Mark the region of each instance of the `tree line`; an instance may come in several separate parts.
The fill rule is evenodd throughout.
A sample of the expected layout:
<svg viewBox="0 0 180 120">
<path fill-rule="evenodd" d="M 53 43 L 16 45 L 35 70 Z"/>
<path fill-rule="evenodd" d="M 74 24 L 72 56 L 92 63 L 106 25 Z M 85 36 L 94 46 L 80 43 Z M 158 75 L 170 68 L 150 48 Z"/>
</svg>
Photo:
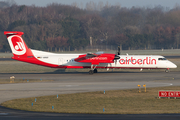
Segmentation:
<svg viewBox="0 0 180 120">
<path fill-rule="evenodd" d="M 11 2 L 0 2 L 0 47 L 0 52 L 10 51 L 8 43 L 3 33 L 5 31 L 20 31 L 24 32 L 23 38 L 30 48 L 42 50 L 53 49 L 61 51 L 64 50 L 83 50 L 90 46 L 117 46 L 121 45 L 123 49 L 168 49 L 174 48 L 175 49 L 179 49 L 180 45 L 180 7 L 177 3 L 173 9 L 169 9 L 165 7 L 161 6 L 149 7 L 135 7 L 129 8 L 123 7 L 119 4 L 115 5 L 110 5 L 107 3 L 103 4 L 103 1 L 97 4 L 93 2 L 88 2 L 85 7 L 80 7 L 76 2 L 71 5 L 64 5 L 56 3 L 49 4 L 45 7 L 30 6 L 22 5 L 17 5 Z"/>
</svg>

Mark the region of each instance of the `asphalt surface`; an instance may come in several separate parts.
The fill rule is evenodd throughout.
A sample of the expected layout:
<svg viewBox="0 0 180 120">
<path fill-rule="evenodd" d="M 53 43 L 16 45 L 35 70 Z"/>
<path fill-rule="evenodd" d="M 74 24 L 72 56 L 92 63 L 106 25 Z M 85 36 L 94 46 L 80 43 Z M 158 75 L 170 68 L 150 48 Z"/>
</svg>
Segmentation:
<svg viewBox="0 0 180 120">
<path fill-rule="evenodd" d="M 180 118 L 180 114 L 140 114 L 136 115 L 128 114 L 123 115 L 115 114 L 117 115 L 95 114 L 66 114 L 50 113 L 32 112 L 23 111 L 10 109 L 6 108 L 0 107 L 0 110 L 3 110 L 7 112 L 8 113 L 0 113 L 0 119 L 3 120 L 179 120 Z"/>
<path fill-rule="evenodd" d="M 98 91 L 111 90 L 122 89 L 126 89 L 137 88 L 138 84 L 142 85 L 145 84 L 149 87 L 170 86 L 176 86 L 180 85 L 180 77 L 179 72 L 172 72 L 168 73 L 162 72 L 154 72 L 148 71 L 150 72 L 100 72 L 91 76 L 87 73 L 76 72 L 50 73 L 44 73 L 40 74 L 28 73 L 21 74 L 15 73 L 3 74 L 5 73 L 0 73 L 0 79 L 9 79 L 10 76 L 15 76 L 16 79 L 39 79 L 54 80 L 53 82 L 31 83 L 6 84 L 0 84 L 0 103 L 5 101 L 20 98 L 21 98 L 50 95 L 63 94 L 83 92 Z M 79 120 L 83 119 L 92 120 L 101 120 L 99 119 L 107 120 L 112 119 L 116 120 L 117 119 L 130 120 L 135 119 L 139 120 L 143 119 L 150 120 L 156 120 L 162 119 L 166 120 L 173 119 L 180 119 L 180 114 L 162 114 L 154 115 L 156 114 L 140 115 L 106 115 L 76 114 L 69 114 L 47 113 L 41 113 L 21 111 L 17 110 L 9 109 L 2 107 L 0 107 L 0 119 L 5 120 L 11 120 L 11 119 L 15 120 L 28 119 L 26 120 L 40 119 L 47 120 L 52 119 L 75 120 Z"/>
</svg>

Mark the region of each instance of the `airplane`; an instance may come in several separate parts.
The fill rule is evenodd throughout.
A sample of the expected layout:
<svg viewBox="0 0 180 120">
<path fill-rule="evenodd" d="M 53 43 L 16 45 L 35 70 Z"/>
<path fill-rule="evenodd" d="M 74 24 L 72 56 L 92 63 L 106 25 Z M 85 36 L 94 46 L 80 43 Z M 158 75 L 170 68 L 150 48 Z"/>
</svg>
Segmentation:
<svg viewBox="0 0 180 120">
<path fill-rule="evenodd" d="M 14 56 L 13 55 L 12 59 L 24 62 L 40 65 L 48 67 L 56 68 L 73 69 L 78 69 L 89 68 L 89 74 L 98 73 L 97 69 L 140 69 L 141 71 L 144 69 L 165 69 L 165 72 L 169 72 L 170 67 L 171 68 L 178 68 L 175 64 L 168 60 L 164 57 L 159 55 L 120 55 L 120 48 L 118 48 L 118 54 L 100 52 L 94 53 L 89 52 L 85 54 L 59 54 L 41 51 L 28 48 L 23 39 L 21 36 L 25 33 L 17 31 L 16 31 L 4 31 L 4 33 L 7 37 L 10 47 Z"/>
</svg>

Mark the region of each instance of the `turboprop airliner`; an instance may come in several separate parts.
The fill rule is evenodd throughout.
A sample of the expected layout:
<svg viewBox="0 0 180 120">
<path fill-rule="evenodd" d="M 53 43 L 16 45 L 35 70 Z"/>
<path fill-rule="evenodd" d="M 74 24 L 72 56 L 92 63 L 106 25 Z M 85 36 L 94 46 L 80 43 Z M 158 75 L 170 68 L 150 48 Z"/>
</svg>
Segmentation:
<svg viewBox="0 0 180 120">
<path fill-rule="evenodd" d="M 21 32 L 13 31 L 5 31 L 4 33 L 6 36 L 13 54 L 12 60 L 13 59 L 24 62 L 40 65 L 48 67 L 56 68 L 60 68 L 69 69 L 67 68 L 74 69 L 72 68 L 77 69 L 89 68 L 89 74 L 97 73 L 97 69 L 141 69 L 139 70 L 148 69 L 165 69 L 165 72 L 168 72 L 170 68 L 178 68 L 175 64 L 168 60 L 164 57 L 159 55 L 120 55 L 120 49 L 118 50 L 118 54 L 106 53 L 101 52 L 93 53 L 90 52 L 85 54 L 59 54 L 35 50 L 28 48 L 21 36 L 25 33 Z"/>
</svg>

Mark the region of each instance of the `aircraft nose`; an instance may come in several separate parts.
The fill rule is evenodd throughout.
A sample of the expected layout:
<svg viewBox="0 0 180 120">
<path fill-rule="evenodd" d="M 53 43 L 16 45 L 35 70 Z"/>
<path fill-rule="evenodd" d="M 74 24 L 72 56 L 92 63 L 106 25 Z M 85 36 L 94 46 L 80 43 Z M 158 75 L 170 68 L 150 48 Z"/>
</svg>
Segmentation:
<svg viewBox="0 0 180 120">
<path fill-rule="evenodd" d="M 174 68 L 177 68 L 177 65 L 174 64 Z"/>
<path fill-rule="evenodd" d="M 170 66 L 170 68 L 177 68 L 177 65 L 173 63 L 171 63 Z"/>
</svg>

